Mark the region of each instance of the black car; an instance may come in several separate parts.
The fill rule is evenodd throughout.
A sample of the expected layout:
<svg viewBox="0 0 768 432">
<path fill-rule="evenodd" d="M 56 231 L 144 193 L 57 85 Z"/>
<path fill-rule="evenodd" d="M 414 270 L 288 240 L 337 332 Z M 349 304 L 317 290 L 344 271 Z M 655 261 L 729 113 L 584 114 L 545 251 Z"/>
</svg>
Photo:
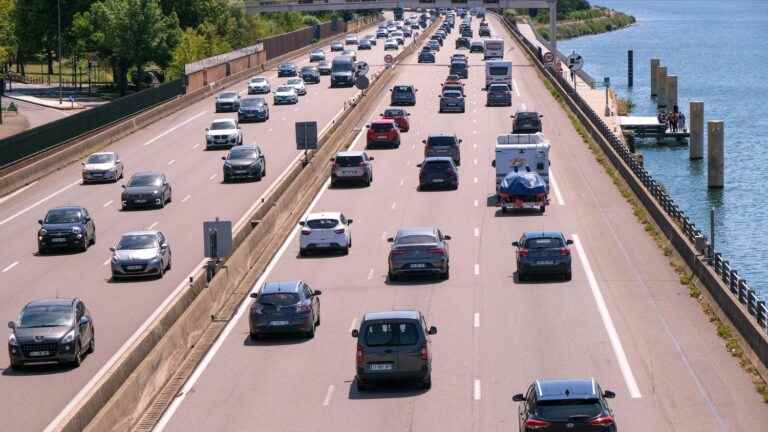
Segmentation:
<svg viewBox="0 0 768 432">
<path fill-rule="evenodd" d="M 455 47 L 456 49 L 460 49 L 464 48 L 469 49 L 470 47 L 470 39 L 466 37 L 459 37 L 455 42 Z"/>
<path fill-rule="evenodd" d="M 468 62 L 460 59 L 456 59 L 451 61 L 449 70 L 449 74 L 456 75 L 464 79 L 468 79 L 469 69 Z"/>
<path fill-rule="evenodd" d="M 319 63 L 318 63 L 317 67 L 320 74 L 321 75 L 330 75 L 331 73 L 331 66 L 327 61 L 323 61 Z"/>
<path fill-rule="evenodd" d="M 433 34 L 430 38 L 430 40 L 433 40 L 438 42 L 440 46 L 443 46 L 443 38 L 438 34 Z"/>
<path fill-rule="evenodd" d="M 420 168 L 419 175 L 419 190 L 425 190 L 429 188 L 439 188 L 458 189 L 459 183 L 458 168 L 451 157 L 428 157 L 416 167 Z"/>
<path fill-rule="evenodd" d="M 615 393 L 607 390 L 603 391 L 594 378 L 581 379 L 538 380 L 531 384 L 525 394 L 517 394 L 513 396 L 513 400 L 521 403 L 519 409 L 519 431 L 524 432 L 545 430 L 550 431 L 587 432 L 617 432 L 617 427 L 613 412 L 605 399 L 615 398 Z"/>
<path fill-rule="evenodd" d="M 480 37 L 489 37 L 491 36 L 491 32 L 489 27 L 485 26 L 481 26 L 478 33 Z"/>
<path fill-rule="evenodd" d="M 250 337 L 254 340 L 265 334 L 276 334 L 301 333 L 310 338 L 314 337 L 316 328 L 320 323 L 320 299 L 321 291 L 312 289 L 305 281 L 292 281 L 288 282 L 273 282 L 267 283 L 257 292 L 251 293 L 250 297 L 254 299 L 250 309 L 249 318 Z"/>
<path fill-rule="evenodd" d="M 19 369 L 28 364 L 55 362 L 76 367 L 80 365 L 85 354 L 92 353 L 95 348 L 95 336 L 93 320 L 89 311 L 80 299 L 57 298 L 32 301 L 23 308 L 17 321 L 12 321 L 7 324 L 12 331 L 8 347 L 11 369 Z"/>
<path fill-rule="evenodd" d="M 472 41 L 469 49 L 470 53 L 483 53 L 484 51 L 484 45 L 482 41 Z"/>
<path fill-rule="evenodd" d="M 265 99 L 260 97 L 246 97 L 241 100 L 240 107 L 238 111 L 238 122 L 245 122 L 253 120 L 258 121 L 265 121 L 269 119 L 269 108 Z"/>
<path fill-rule="evenodd" d="M 85 207 L 76 206 L 56 207 L 48 211 L 44 219 L 38 221 L 41 226 L 37 236 L 39 254 L 43 254 L 55 249 L 68 249 L 75 248 L 85 252 L 90 244 L 95 244 L 96 239 L 95 224 Z"/>
<path fill-rule="evenodd" d="M 313 65 L 309 65 L 301 68 L 300 76 L 304 81 L 306 83 L 320 83 L 320 75 L 319 68 Z"/>
<path fill-rule="evenodd" d="M 542 132 L 542 125 L 541 118 L 544 117 L 537 112 L 526 112 L 518 112 L 511 117 L 514 119 L 513 124 L 513 134 L 530 134 L 540 132 Z"/>
<path fill-rule="evenodd" d="M 296 66 L 291 63 L 283 63 L 278 66 L 278 77 L 292 77 L 297 75 Z"/>
<path fill-rule="evenodd" d="M 418 58 L 418 63 L 435 63 L 435 60 L 436 61 L 434 52 L 428 49 L 427 49 L 420 51 Z"/>
<path fill-rule="evenodd" d="M 123 210 L 136 207 L 150 207 L 150 206 L 162 208 L 172 200 L 172 189 L 169 181 L 164 174 L 157 172 L 146 171 L 134 174 L 130 179 L 127 185 L 123 185 L 123 190 L 121 198 L 122 206 Z"/>
<path fill-rule="evenodd" d="M 416 92 L 418 91 L 413 85 L 407 84 L 402 84 L 396 85 L 391 89 L 391 98 L 390 105 L 410 105 L 412 106 L 416 104 Z"/>
<path fill-rule="evenodd" d="M 559 275 L 567 281 L 572 279 L 572 262 L 570 248 L 572 240 L 567 240 L 561 232 L 525 232 L 519 240 L 512 243 L 517 249 L 517 266 L 518 280 L 523 281 L 527 279 L 529 275 L 539 275 L 554 274 Z"/>
<path fill-rule="evenodd" d="M 260 180 L 266 175 L 266 163 L 264 154 L 258 146 L 254 145 L 241 145 L 230 150 L 227 156 L 221 158 L 224 162 L 223 167 L 223 177 L 225 183 L 236 179 L 244 178 Z"/>
<path fill-rule="evenodd" d="M 487 91 L 487 99 L 486 106 L 511 106 L 512 102 L 512 92 L 508 84 L 500 83 L 493 83 L 488 86 Z"/>
<path fill-rule="evenodd" d="M 464 28 L 466 29 L 462 29 L 460 33 L 462 37 L 468 38 L 472 38 L 473 36 L 473 32 L 471 28 Z"/>
</svg>

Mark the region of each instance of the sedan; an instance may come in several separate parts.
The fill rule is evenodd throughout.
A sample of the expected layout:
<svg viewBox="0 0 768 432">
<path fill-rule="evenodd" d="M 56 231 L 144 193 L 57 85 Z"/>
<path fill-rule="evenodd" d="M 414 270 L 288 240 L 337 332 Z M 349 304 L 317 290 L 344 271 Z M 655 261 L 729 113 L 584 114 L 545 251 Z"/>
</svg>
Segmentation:
<svg viewBox="0 0 768 432">
<path fill-rule="evenodd" d="M 294 88 L 298 96 L 306 95 L 307 93 L 306 87 L 303 78 L 293 78 L 286 81 L 286 85 Z M 319 73 L 318 76 L 319 79 Z"/>
<path fill-rule="evenodd" d="M 75 206 L 67 206 L 50 209 L 46 214 L 45 218 L 38 221 L 41 226 L 37 235 L 38 253 L 43 254 L 54 249 L 69 249 L 74 248 L 81 251 L 86 251 L 89 245 L 96 243 L 95 223 L 85 207 Z"/>
<path fill-rule="evenodd" d="M 124 171 L 124 167 L 122 162 L 116 152 L 101 152 L 92 154 L 82 163 L 82 175 L 83 183 L 107 181 L 116 182 L 123 177 Z"/>
<path fill-rule="evenodd" d="M 145 171 L 134 174 L 130 179 L 127 185 L 123 185 L 123 191 L 121 197 L 122 209 L 125 210 L 134 207 L 142 207 L 153 206 L 162 208 L 172 200 L 172 189 L 170 183 L 164 174 L 157 172 Z"/>
<path fill-rule="evenodd" d="M 482 41 L 472 41 L 469 49 L 470 53 L 483 53 L 484 51 L 484 45 Z"/>
<path fill-rule="evenodd" d="M 387 38 L 388 34 L 389 33 L 385 30 L 387 29 L 379 29 L 376 34 L 376 38 Z"/>
<path fill-rule="evenodd" d="M 369 39 L 364 38 L 359 41 L 358 45 L 358 49 L 363 50 L 368 50 L 372 49 L 372 45 Z"/>
<path fill-rule="evenodd" d="M 115 247 L 109 248 L 112 253 L 111 263 L 112 279 L 116 280 L 121 278 L 155 276 L 161 279 L 166 271 L 170 270 L 172 265 L 172 253 L 166 236 L 160 231 L 154 230 L 150 231 L 136 231 L 123 234 Z"/>
<path fill-rule="evenodd" d="M 397 50 L 398 48 L 398 44 L 396 40 L 394 39 L 387 39 L 385 42 L 384 46 L 384 50 Z"/>
<path fill-rule="evenodd" d="M 567 281 L 572 279 L 572 264 L 570 246 L 573 242 L 569 239 L 567 240 L 561 232 L 528 232 L 523 234 L 520 240 L 512 243 L 517 249 L 517 264 L 518 280 L 523 281 L 533 274 L 557 274 Z"/>
<path fill-rule="evenodd" d="M 240 95 L 236 92 L 230 91 L 226 91 L 218 94 L 218 95 L 215 101 L 215 112 L 222 112 L 229 111 L 234 112 L 238 110 L 240 101 Z"/>
<path fill-rule="evenodd" d="M 426 45 L 430 50 L 434 52 L 438 52 L 440 50 L 440 46 L 438 42 L 435 40 L 429 40 L 431 41 L 427 41 Z"/>
<path fill-rule="evenodd" d="M 265 121 L 269 119 L 269 108 L 264 98 L 260 97 L 248 97 L 242 99 L 239 111 L 238 112 L 238 122 L 244 122 L 252 120 L 259 121 Z"/>
<path fill-rule="evenodd" d="M 319 50 L 315 50 L 310 53 L 310 62 L 317 62 L 324 61 L 326 60 L 326 56 L 323 50 L 317 49 Z"/>
<path fill-rule="evenodd" d="M 321 76 L 324 75 L 330 75 L 331 73 L 331 66 L 327 61 L 323 61 L 318 63 L 317 67 L 319 72 Z"/>
<path fill-rule="evenodd" d="M 388 242 L 392 243 L 388 259 L 388 277 L 391 282 L 405 275 L 428 274 L 438 275 L 442 279 L 448 279 L 450 274 L 449 251 L 448 241 L 452 237 L 444 234 L 436 227 L 405 228 L 398 230 L 395 236 L 389 238 Z"/>
<path fill-rule="evenodd" d="M 358 37 L 354 35 L 349 35 L 351 36 L 347 36 L 345 40 L 345 45 L 358 45 Z"/>
<path fill-rule="evenodd" d="M 266 163 L 264 154 L 258 146 L 254 145 L 242 145 L 231 150 L 226 157 L 222 157 L 223 162 L 223 178 L 224 182 L 229 182 L 235 179 L 248 178 L 253 178 L 258 181 L 262 179 L 266 174 Z"/>
<path fill-rule="evenodd" d="M 248 94 L 265 94 L 270 92 L 270 85 L 266 77 L 262 76 L 258 76 L 250 79 L 248 86 Z"/>
<path fill-rule="evenodd" d="M 435 60 L 436 61 L 434 52 L 429 50 L 430 49 L 425 49 L 420 52 L 418 58 L 418 63 L 435 63 Z"/>
<path fill-rule="evenodd" d="M 298 103 L 298 95 L 295 88 L 292 86 L 286 85 L 282 85 L 277 88 L 274 93 L 274 105 L 285 104 L 294 104 Z"/>
<path fill-rule="evenodd" d="M 321 213 L 311 213 L 298 223 L 302 227 L 301 231 L 299 253 L 300 256 L 306 256 L 309 252 L 320 251 L 339 250 L 345 255 L 349 253 L 349 250 L 352 246 L 352 241 L 350 227 L 352 223 L 352 219 L 347 219 L 341 212 L 325 212 Z"/>
<path fill-rule="evenodd" d="M 278 77 L 292 77 L 297 75 L 296 66 L 291 63 L 283 63 L 278 66 Z"/>
<path fill-rule="evenodd" d="M 344 50 L 344 46 L 342 42 L 338 41 L 334 42 L 330 45 L 331 49 L 331 51 L 342 51 Z"/>
<path fill-rule="evenodd" d="M 303 66 L 300 73 L 301 78 L 304 83 L 320 83 L 320 72 L 318 68 L 312 65 Z"/>
<path fill-rule="evenodd" d="M 487 99 L 486 106 L 512 106 L 512 93 L 508 84 L 500 83 L 493 83 L 488 86 L 487 91 Z"/>
<path fill-rule="evenodd" d="M 216 148 L 229 148 L 233 146 L 242 144 L 243 136 L 241 127 L 236 119 L 224 118 L 213 120 L 210 127 L 205 129 L 205 140 L 206 150 L 210 150 Z"/>
<path fill-rule="evenodd" d="M 48 362 L 56 362 L 79 368 L 85 355 L 93 352 L 95 348 L 95 337 L 94 324 L 90 312 L 83 302 L 76 298 L 57 298 L 32 301 L 24 306 L 17 321 L 10 321 L 8 325 L 12 332 L 9 338 L 8 347 L 11 369 L 18 370 L 31 363 Z"/>
<path fill-rule="evenodd" d="M 320 325 L 320 303 L 319 296 L 323 293 L 319 290 L 315 290 L 304 281 L 291 281 L 289 282 L 268 282 L 257 292 L 250 293 L 250 297 L 254 299 L 249 312 L 249 331 L 251 340 L 258 340 L 263 334 L 274 334 L 301 333 L 310 339 L 315 336 L 316 327 Z"/>
</svg>

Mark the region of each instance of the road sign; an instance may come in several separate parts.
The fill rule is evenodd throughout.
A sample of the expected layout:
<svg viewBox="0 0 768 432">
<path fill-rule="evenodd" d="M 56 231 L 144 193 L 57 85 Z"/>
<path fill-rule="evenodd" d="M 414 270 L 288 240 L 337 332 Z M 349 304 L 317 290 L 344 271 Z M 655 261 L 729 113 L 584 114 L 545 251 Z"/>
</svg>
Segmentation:
<svg viewBox="0 0 768 432">
<path fill-rule="evenodd" d="M 296 138 L 297 150 L 302 150 L 317 149 L 318 144 L 317 137 L 317 122 L 313 121 L 308 122 L 296 122 L 295 125 Z"/>
<path fill-rule="evenodd" d="M 230 256 L 233 248 L 232 229 L 232 221 L 221 221 L 217 219 L 214 221 L 204 221 L 203 231 L 204 239 L 204 256 L 208 258 L 222 258 Z"/>
<path fill-rule="evenodd" d="M 366 75 L 369 71 L 369 65 L 366 63 L 368 62 L 361 61 L 357 62 L 357 64 L 358 69 L 357 70 L 357 75 L 358 77 Z"/>
<path fill-rule="evenodd" d="M 580 71 L 582 69 L 584 61 L 582 56 L 573 51 L 571 55 L 569 55 L 568 60 L 568 66 L 571 71 L 576 72 Z"/>
<path fill-rule="evenodd" d="M 543 62 L 547 64 L 549 64 L 553 63 L 554 59 L 554 55 L 550 52 L 548 52 L 543 55 Z"/>
<path fill-rule="evenodd" d="M 368 78 L 364 76 L 361 76 L 356 79 L 355 84 L 355 85 L 358 89 L 363 90 L 368 88 L 370 84 L 370 82 Z"/>
<path fill-rule="evenodd" d="M 394 61 L 394 57 L 390 54 L 388 54 L 384 56 L 384 62 L 387 64 L 392 64 Z"/>
</svg>

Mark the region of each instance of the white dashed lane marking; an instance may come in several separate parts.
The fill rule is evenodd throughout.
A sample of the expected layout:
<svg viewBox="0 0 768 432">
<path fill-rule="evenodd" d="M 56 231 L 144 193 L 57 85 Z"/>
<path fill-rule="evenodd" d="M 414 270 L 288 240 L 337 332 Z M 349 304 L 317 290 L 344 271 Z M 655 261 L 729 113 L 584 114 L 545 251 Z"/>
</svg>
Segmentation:
<svg viewBox="0 0 768 432">
<path fill-rule="evenodd" d="M 19 263 L 20 262 L 16 261 L 7 266 L 2 270 L 2 273 L 5 273 L 9 271 L 18 265 Z"/>
</svg>

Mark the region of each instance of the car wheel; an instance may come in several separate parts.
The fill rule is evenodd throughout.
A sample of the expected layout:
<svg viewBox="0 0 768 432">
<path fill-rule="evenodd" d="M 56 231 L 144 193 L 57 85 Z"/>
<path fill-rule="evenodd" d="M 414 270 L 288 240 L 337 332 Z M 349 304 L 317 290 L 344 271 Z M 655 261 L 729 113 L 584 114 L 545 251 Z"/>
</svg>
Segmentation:
<svg viewBox="0 0 768 432">
<path fill-rule="evenodd" d="M 563 277 L 565 281 L 571 281 L 572 279 L 572 271 L 570 270 L 568 270 L 564 275 Z"/>
<path fill-rule="evenodd" d="M 316 323 L 313 323 L 311 329 L 304 335 L 309 339 L 310 339 L 314 338 L 315 334 L 316 327 Z"/>
<path fill-rule="evenodd" d="M 159 200 L 162 202 L 157 206 L 161 209 L 165 207 L 166 203 L 166 199 L 163 196 L 163 199 Z"/>
<path fill-rule="evenodd" d="M 507 213 L 507 209 L 506 207 L 502 205 L 501 208 L 501 212 L 503 213 Z"/>
<path fill-rule="evenodd" d="M 518 272 L 518 281 L 522 282 L 527 280 L 527 275 L 519 271 Z"/>
<path fill-rule="evenodd" d="M 304 248 L 300 248 L 299 252 L 299 256 L 301 257 L 305 257 L 307 256 L 307 252 Z"/>
<path fill-rule="evenodd" d="M 88 347 L 87 354 L 92 354 L 95 350 L 95 333 L 93 333 L 92 336 L 91 340 Z"/>
<path fill-rule="evenodd" d="M 165 270 L 165 266 L 161 266 L 158 275 L 158 279 L 162 279 L 164 276 Z"/>
<path fill-rule="evenodd" d="M 75 351 L 75 355 L 74 359 L 71 363 L 70 361 L 70 366 L 71 366 L 75 368 L 81 367 L 80 366 L 82 362 L 82 353 L 80 344 L 79 341 L 76 345 Z"/>
<path fill-rule="evenodd" d="M 442 274 L 441 275 L 441 279 L 444 280 L 448 280 L 450 276 L 450 264 L 446 265 L 446 269 L 444 273 Z"/>
<path fill-rule="evenodd" d="M 547 207 L 543 205 L 541 206 L 540 206 L 539 210 L 540 214 L 544 214 L 545 212 L 545 208 Z"/>
<path fill-rule="evenodd" d="M 346 247 L 342 249 L 342 254 L 344 255 L 348 255 L 349 253 L 349 246 Z"/>
<path fill-rule="evenodd" d="M 254 179 L 257 181 L 261 181 L 261 180 L 263 176 L 261 171 L 260 169 L 259 173 L 254 176 Z"/>
<path fill-rule="evenodd" d="M 258 333 L 250 332 L 249 336 L 252 341 L 257 341 L 260 339 L 260 335 Z"/>
<path fill-rule="evenodd" d="M 227 183 L 231 181 L 230 177 L 228 175 L 224 175 L 223 180 L 224 183 Z"/>
<path fill-rule="evenodd" d="M 372 182 L 372 176 L 370 176 L 366 179 L 365 184 L 366 186 L 370 186 Z"/>
<path fill-rule="evenodd" d="M 389 273 L 388 271 L 388 277 L 389 281 L 393 282 L 398 280 L 399 278 L 399 276 L 394 273 L 390 271 Z"/>
<path fill-rule="evenodd" d="M 87 251 L 89 243 L 90 243 L 88 239 L 87 238 L 83 238 L 82 244 L 79 249 L 80 249 L 81 252 L 83 252 Z"/>
<path fill-rule="evenodd" d="M 425 390 L 430 390 L 431 388 L 432 383 L 431 380 L 431 372 L 425 379 L 422 383 L 422 388 Z"/>
</svg>

